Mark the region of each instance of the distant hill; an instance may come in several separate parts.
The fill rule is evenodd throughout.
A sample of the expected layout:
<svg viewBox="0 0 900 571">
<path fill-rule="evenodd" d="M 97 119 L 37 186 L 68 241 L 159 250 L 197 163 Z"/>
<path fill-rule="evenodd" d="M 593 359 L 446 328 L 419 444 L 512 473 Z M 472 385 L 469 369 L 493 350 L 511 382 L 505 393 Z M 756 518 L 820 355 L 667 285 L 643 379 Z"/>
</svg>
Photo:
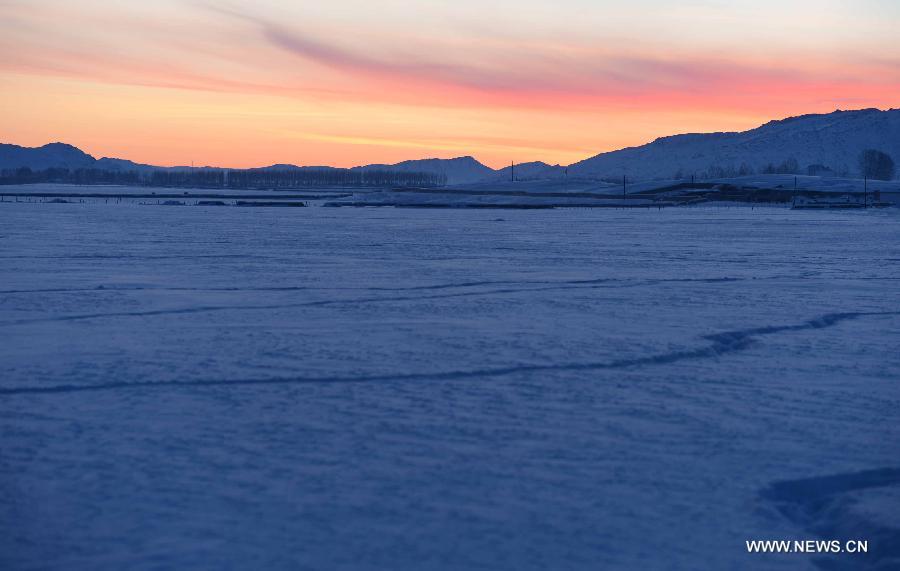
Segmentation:
<svg viewBox="0 0 900 571">
<path fill-rule="evenodd" d="M 128 160 L 112 158 L 95 159 L 94 157 L 71 145 L 57 142 L 34 148 L 8 144 L 0 144 L 0 169 L 13 169 L 25 167 L 35 170 L 43 170 L 51 168 L 63 168 L 72 170 L 83 168 L 92 168 L 113 171 L 139 171 L 160 168 L 151 165 L 141 164 Z"/>
<path fill-rule="evenodd" d="M 263 171 L 321 171 L 340 170 L 335 167 L 327 166 L 299 166 L 291 164 L 275 164 L 268 166 L 248 169 L 246 170 Z"/>
<path fill-rule="evenodd" d="M 558 178 L 565 175 L 565 167 L 558 165 L 552 165 L 539 161 L 515 164 L 514 171 L 516 180 L 522 181 L 526 180 L 549 179 Z M 510 166 L 494 171 L 494 174 L 489 178 L 497 180 L 510 180 L 512 167 Z"/>
<path fill-rule="evenodd" d="M 355 167 L 351 170 L 384 170 L 404 172 L 420 172 L 444 174 L 447 176 L 447 184 L 463 184 L 486 179 L 497 173 L 470 156 L 450 159 L 427 159 L 406 161 L 394 164 L 377 164 Z"/>
<path fill-rule="evenodd" d="M 90 168 L 115 171 L 182 170 L 190 168 L 186 166 L 170 167 L 162 167 L 138 163 L 129 160 L 113 158 L 105 158 L 97 159 L 73 146 L 61 143 L 53 143 L 40 147 L 32 148 L 9 144 L 0 144 L 0 169 L 12 169 L 27 167 L 33 170 L 42 170 L 50 168 L 65 168 L 69 169 Z M 489 178 L 497 172 L 469 156 L 450 159 L 434 159 L 412 160 L 394 164 L 376 164 L 354 167 L 350 170 L 365 171 L 421 172 L 443 174 L 447 176 L 448 184 L 457 184 L 473 182 Z M 249 170 L 271 170 L 275 171 L 296 170 L 314 171 L 329 170 L 338 170 L 330 166 L 300 166 L 289 164 L 275 164 L 270 166 Z M 200 167 L 205 170 L 221 170 L 221 167 Z"/>
<path fill-rule="evenodd" d="M 121 171 L 140 171 L 153 170 L 160 167 L 155 167 L 151 165 L 136 163 L 130 160 L 110 158 L 101 158 L 91 165 L 91 167 L 104 170 Z"/>
<path fill-rule="evenodd" d="M 771 166 L 776 171 L 807 173 L 812 166 L 814 170 L 854 176 L 859 176 L 858 156 L 864 149 L 873 148 L 887 152 L 900 165 L 900 109 L 892 110 L 865 109 L 857 111 L 838 111 L 828 114 L 814 114 L 773 121 L 752 130 L 740 132 L 677 135 L 660 138 L 646 145 L 600 154 L 570 166 L 569 173 L 574 176 L 619 178 L 624 174 L 637 181 L 657 178 L 714 177 L 759 173 Z"/>
<path fill-rule="evenodd" d="M 51 143 L 40 147 L 32 148 L 9 144 L 0 144 L 0 169 L 18 168 L 25 166 L 37 171 L 49 168 L 64 168 L 73 169 L 89 167 L 96 162 L 95 158 L 87 154 L 75 147 L 64 143 Z"/>
<path fill-rule="evenodd" d="M 752 130 L 737 132 L 686 134 L 663 137 L 645 145 L 600 154 L 569 166 L 568 173 L 571 178 L 620 180 L 624 174 L 634 181 L 659 179 L 718 178 L 764 173 L 784 173 L 859 176 L 858 158 L 861 151 L 872 147 L 892 156 L 900 172 L 900 109 L 892 110 L 865 109 L 802 116 L 772 121 Z M 114 171 L 185 170 L 190 167 L 158 167 L 115 158 L 96 159 L 73 146 L 62 143 L 52 143 L 35 149 L 0 143 L 0 169 L 28 167 L 35 171 L 50 168 L 94 168 Z M 510 180 L 510 166 L 495 171 L 469 156 L 455 158 L 410 160 L 394 164 L 376 164 L 354 167 L 354 171 L 394 171 L 444 174 L 449 185 Z M 516 180 L 548 180 L 565 176 L 566 167 L 538 162 L 516 164 Z M 278 164 L 260 168 L 266 170 L 329 170 L 335 167 Z M 220 170 L 213 167 L 199 167 L 204 170 Z"/>
</svg>

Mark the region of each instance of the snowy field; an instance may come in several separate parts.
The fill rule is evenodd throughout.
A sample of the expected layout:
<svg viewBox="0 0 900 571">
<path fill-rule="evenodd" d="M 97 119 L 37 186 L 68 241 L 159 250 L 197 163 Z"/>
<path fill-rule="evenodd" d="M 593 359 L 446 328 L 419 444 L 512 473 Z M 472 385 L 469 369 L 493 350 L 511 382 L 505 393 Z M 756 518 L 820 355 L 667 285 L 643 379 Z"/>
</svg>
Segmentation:
<svg viewBox="0 0 900 571">
<path fill-rule="evenodd" d="M 0 204 L 0 569 L 341 569 L 345 570 L 896 569 L 900 558 L 900 209 L 818 213 L 777 208 L 507 211 L 488 210 L 164 208 L 137 204 Z M 747 539 L 868 539 L 869 555 L 747 554 Z"/>
</svg>

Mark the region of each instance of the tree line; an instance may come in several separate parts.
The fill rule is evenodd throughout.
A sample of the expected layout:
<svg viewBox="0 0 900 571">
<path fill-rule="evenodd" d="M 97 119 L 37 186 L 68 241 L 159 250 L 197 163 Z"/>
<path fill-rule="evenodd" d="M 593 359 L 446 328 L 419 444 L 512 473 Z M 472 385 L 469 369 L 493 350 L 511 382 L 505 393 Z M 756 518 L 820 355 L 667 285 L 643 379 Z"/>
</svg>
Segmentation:
<svg viewBox="0 0 900 571">
<path fill-rule="evenodd" d="M 862 174 L 866 177 L 878 180 L 892 180 L 896 173 L 895 164 L 893 160 L 887 153 L 874 149 L 867 149 L 860 154 L 859 159 L 859 167 Z"/>
<path fill-rule="evenodd" d="M 0 170 L 0 184 L 6 184 L 60 183 L 85 185 L 100 184 L 111 184 L 132 185 L 141 184 L 142 178 L 140 173 L 133 171 L 115 171 L 85 168 L 76 169 L 52 168 L 41 170 L 33 170 L 26 167 Z"/>
<path fill-rule="evenodd" d="M 845 164 L 835 168 L 820 164 L 809 165 L 803 170 L 796 158 L 790 157 L 778 163 L 770 162 L 759 168 L 759 174 L 777 174 L 846 177 L 851 175 L 849 168 Z M 897 171 L 895 164 L 891 156 L 884 152 L 876 149 L 868 149 L 861 152 L 858 158 L 858 171 L 860 176 L 876 180 L 891 181 L 896 177 Z M 712 179 L 731 178 L 756 174 L 756 169 L 746 163 L 742 163 L 739 167 L 732 165 L 712 165 L 704 170 L 691 173 L 680 169 L 673 175 L 673 179 L 682 180 L 694 176 L 698 179 Z"/>
<path fill-rule="evenodd" d="M 386 170 L 314 169 L 266 169 L 228 170 L 212 169 L 125 171 L 84 168 L 76 169 L 55 168 L 39 170 L 24 168 L 0 170 L 0 184 L 54 183 L 88 185 L 128 185 L 165 187 L 251 189 L 287 189 L 303 187 L 390 187 L 394 186 L 425 187 L 444 186 L 448 180 L 444 173 L 392 171 Z"/>
<path fill-rule="evenodd" d="M 223 184 L 230 188 L 291 188 L 309 186 L 324 186 L 379 187 L 398 186 L 425 187 L 444 186 L 447 181 L 446 174 L 429 172 L 414 172 L 383 170 L 317 169 L 289 169 L 283 170 L 265 169 L 227 171 Z"/>
</svg>

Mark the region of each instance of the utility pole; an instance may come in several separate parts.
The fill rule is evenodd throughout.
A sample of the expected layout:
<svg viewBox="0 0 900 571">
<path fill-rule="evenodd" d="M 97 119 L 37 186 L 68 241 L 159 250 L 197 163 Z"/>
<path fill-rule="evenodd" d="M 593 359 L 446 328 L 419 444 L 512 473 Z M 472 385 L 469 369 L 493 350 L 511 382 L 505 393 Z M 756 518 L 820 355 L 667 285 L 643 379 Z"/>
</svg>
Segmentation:
<svg viewBox="0 0 900 571">
<path fill-rule="evenodd" d="M 511 161 L 511 182 L 514 182 L 515 178 L 514 177 L 514 161 Z"/>
</svg>

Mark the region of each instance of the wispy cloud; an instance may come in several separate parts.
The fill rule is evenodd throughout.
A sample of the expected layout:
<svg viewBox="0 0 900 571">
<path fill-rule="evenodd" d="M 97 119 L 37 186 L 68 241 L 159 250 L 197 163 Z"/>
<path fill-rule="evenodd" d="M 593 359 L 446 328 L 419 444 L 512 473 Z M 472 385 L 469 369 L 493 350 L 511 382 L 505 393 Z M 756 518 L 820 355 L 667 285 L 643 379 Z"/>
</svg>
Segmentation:
<svg viewBox="0 0 900 571">
<path fill-rule="evenodd" d="M 701 100 L 717 90 L 750 89 L 773 92 L 796 87 L 800 90 L 845 84 L 880 84 L 900 81 L 900 74 L 868 76 L 865 61 L 848 61 L 839 75 L 829 69 L 822 73 L 809 58 L 785 58 L 776 65 L 771 61 L 741 61 L 740 54 L 717 58 L 685 51 L 668 53 L 638 53 L 625 48 L 611 49 L 606 46 L 557 45 L 552 51 L 541 45 L 523 46 L 517 43 L 515 56 L 509 57 L 510 50 L 489 49 L 462 53 L 463 57 L 450 61 L 428 57 L 429 52 L 442 53 L 446 50 L 392 51 L 390 57 L 373 55 L 373 50 L 364 51 L 276 22 L 230 10 L 228 14 L 256 26 L 265 40 L 273 46 L 307 62 L 360 78 L 388 83 L 398 86 L 432 86 L 438 94 L 440 89 L 460 89 L 484 93 L 483 103 L 489 103 L 498 96 L 512 96 L 521 104 L 533 103 L 543 105 L 556 99 L 560 102 L 594 99 L 599 102 L 625 97 L 648 99 L 671 98 L 683 101 L 695 96 Z"/>
<path fill-rule="evenodd" d="M 88 79 L 96 81 L 181 89 L 390 102 L 407 105 L 446 106 L 506 106 L 586 108 L 635 104 L 729 106 L 766 105 L 766 99 L 793 90 L 799 94 L 814 90 L 848 91 L 900 84 L 900 71 L 888 56 L 869 62 L 851 58 L 825 67 L 813 57 L 786 57 L 777 62 L 754 59 L 746 54 L 728 53 L 713 56 L 676 46 L 664 52 L 653 46 L 643 48 L 599 43 L 568 42 L 558 39 L 551 43 L 498 38 L 471 43 L 403 36 L 402 29 L 386 41 L 383 34 L 356 34 L 350 41 L 329 26 L 301 25 L 235 4 L 192 2 L 188 6 L 199 14 L 174 30 L 162 22 L 130 17 L 127 28 L 96 36 L 104 18 L 88 13 L 81 35 L 73 27 L 61 41 L 40 32 L 35 14 L 18 2 L 13 15 L 21 25 L 0 38 L 0 49 L 9 56 L 0 60 L 0 70 Z"/>
<path fill-rule="evenodd" d="M 595 152 L 683 130 L 744 128 L 773 117 L 851 106 L 900 106 L 900 50 L 893 34 L 900 11 L 878 0 L 797 1 L 784 19 L 767 17 L 781 2 L 764 0 L 738 8 L 727 2 L 691 2 L 586 0 L 518 0 L 434 2 L 339 0 L 295 3 L 282 0 L 157 0 L 153 3 L 111 3 L 100 0 L 0 0 L 0 104 L 0 117 L 11 132 L 57 132 L 65 119 L 51 120 L 29 92 L 38 81 L 55 82 L 69 89 L 68 112 L 85 126 L 104 119 L 87 115 L 104 103 L 100 100 L 127 90 L 135 101 L 112 101 L 136 117 L 159 117 L 177 101 L 190 100 L 196 126 L 211 130 L 207 120 L 215 109 L 216 129 L 232 129 L 259 142 L 283 137 L 308 143 L 306 150 L 333 149 L 349 162 L 358 148 L 381 148 L 385 159 L 407 149 L 445 153 L 469 146 L 496 157 L 547 152 L 542 158 L 563 161 L 576 152 Z M 858 7 L 879 3 L 880 21 Z M 172 132 L 173 147 L 181 135 Z M 818 6 L 808 19 L 802 15 Z"/>
</svg>

